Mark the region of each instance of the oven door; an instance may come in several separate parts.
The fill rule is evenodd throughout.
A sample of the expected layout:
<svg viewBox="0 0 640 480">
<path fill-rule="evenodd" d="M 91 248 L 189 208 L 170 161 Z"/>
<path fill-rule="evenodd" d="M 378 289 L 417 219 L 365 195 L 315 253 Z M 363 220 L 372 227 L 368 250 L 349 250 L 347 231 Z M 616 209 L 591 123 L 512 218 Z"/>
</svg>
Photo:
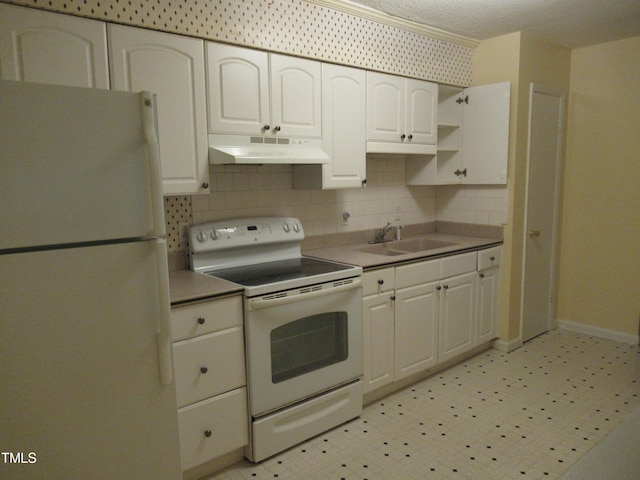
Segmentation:
<svg viewBox="0 0 640 480">
<path fill-rule="evenodd" d="M 356 277 L 268 295 L 246 299 L 246 341 L 247 347 L 250 407 L 252 417 L 256 417 L 346 383 L 361 377 L 363 373 L 362 292 L 360 277 Z"/>
</svg>

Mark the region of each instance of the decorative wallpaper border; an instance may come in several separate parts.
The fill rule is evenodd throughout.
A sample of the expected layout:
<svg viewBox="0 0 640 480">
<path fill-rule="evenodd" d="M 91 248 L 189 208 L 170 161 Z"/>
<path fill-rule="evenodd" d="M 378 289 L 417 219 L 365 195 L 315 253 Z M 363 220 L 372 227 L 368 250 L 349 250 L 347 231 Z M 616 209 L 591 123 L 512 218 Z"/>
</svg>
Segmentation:
<svg viewBox="0 0 640 480">
<path fill-rule="evenodd" d="M 368 69 L 461 86 L 468 86 L 471 82 L 473 48 L 375 21 L 302 0 L 103 0 L 99 1 L 77 0 L 0 0 L 5 2 L 107 21 L 252 47 Z"/>
</svg>

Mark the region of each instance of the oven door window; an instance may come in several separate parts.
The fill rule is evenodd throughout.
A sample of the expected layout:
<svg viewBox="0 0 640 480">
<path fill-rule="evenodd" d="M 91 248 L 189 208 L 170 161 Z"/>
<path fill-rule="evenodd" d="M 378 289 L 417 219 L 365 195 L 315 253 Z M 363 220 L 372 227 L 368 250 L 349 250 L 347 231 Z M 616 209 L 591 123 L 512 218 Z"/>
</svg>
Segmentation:
<svg viewBox="0 0 640 480">
<path fill-rule="evenodd" d="M 271 352 L 272 382 L 275 384 L 346 360 L 348 356 L 348 315 L 345 311 L 324 313 L 302 318 L 272 330 L 270 335 Z"/>
</svg>

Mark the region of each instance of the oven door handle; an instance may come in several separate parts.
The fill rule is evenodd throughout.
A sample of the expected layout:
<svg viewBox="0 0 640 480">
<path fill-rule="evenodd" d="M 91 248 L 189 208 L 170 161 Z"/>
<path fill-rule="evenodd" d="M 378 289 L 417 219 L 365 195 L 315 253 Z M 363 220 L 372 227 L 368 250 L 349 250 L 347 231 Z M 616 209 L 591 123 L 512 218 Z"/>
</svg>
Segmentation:
<svg viewBox="0 0 640 480">
<path fill-rule="evenodd" d="M 260 298 L 250 300 L 249 305 L 250 309 L 260 309 L 288 304 L 313 298 L 333 294 L 360 287 L 362 282 L 360 277 L 354 279 L 350 283 L 331 288 L 312 291 L 307 293 L 270 299 Z"/>
</svg>

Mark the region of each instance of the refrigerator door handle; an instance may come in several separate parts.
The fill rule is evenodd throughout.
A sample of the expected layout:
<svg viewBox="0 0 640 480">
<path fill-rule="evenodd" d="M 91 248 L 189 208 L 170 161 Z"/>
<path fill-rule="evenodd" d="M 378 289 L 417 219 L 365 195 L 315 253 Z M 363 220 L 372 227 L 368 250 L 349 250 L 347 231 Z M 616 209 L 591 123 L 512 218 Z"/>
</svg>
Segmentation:
<svg viewBox="0 0 640 480">
<path fill-rule="evenodd" d="M 164 210 L 162 186 L 162 181 L 161 164 L 159 142 L 157 131 L 156 100 L 156 96 L 146 91 L 141 92 L 142 106 L 142 114 L 144 129 L 144 133 L 148 146 L 152 202 L 153 218 L 153 229 L 151 236 L 157 238 L 164 238 L 166 235 L 166 228 L 164 218 Z"/>
<path fill-rule="evenodd" d="M 159 294 L 159 321 L 157 338 L 160 378 L 161 384 L 168 385 L 172 383 L 173 375 L 171 316 L 170 297 L 168 277 L 167 248 L 166 240 L 162 239 L 153 239 L 155 247 L 158 274 Z"/>
</svg>

